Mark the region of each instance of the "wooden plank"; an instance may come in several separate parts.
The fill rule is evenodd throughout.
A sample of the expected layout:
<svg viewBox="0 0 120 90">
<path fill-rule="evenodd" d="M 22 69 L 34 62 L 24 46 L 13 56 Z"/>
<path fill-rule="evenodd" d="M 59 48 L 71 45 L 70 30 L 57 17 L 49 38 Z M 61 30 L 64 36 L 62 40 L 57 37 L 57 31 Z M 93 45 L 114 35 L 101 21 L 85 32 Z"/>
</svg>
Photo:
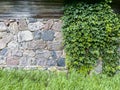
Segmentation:
<svg viewBox="0 0 120 90">
<path fill-rule="evenodd" d="M 16 18 L 29 17 L 33 17 L 40 18 L 38 17 L 45 18 L 43 17 L 47 18 L 46 17 L 52 18 L 50 17 L 57 18 L 58 18 L 62 16 L 63 14 L 63 9 L 62 11 L 63 4 L 62 0 L 56 0 L 52 1 L 48 0 L 15 0 L 17 1 L 13 0 L 1 0 L 0 3 L 0 18 Z"/>
</svg>

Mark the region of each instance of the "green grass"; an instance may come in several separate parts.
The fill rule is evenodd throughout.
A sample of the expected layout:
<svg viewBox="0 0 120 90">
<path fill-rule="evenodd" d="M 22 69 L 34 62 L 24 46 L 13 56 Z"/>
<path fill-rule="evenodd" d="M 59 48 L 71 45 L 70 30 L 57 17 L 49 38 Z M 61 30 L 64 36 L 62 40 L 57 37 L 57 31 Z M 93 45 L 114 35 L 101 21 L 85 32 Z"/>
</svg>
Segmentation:
<svg viewBox="0 0 120 90">
<path fill-rule="evenodd" d="M 46 71 L 30 70 L 32 71 L 26 70 L 0 70 L 0 90 L 120 90 L 120 74 L 118 74 L 113 77 L 108 77 L 105 75 L 97 75 L 89 76 L 85 77 L 81 75 L 74 72 L 70 74 L 67 75 L 66 73 L 62 72 L 50 72 Z"/>
</svg>

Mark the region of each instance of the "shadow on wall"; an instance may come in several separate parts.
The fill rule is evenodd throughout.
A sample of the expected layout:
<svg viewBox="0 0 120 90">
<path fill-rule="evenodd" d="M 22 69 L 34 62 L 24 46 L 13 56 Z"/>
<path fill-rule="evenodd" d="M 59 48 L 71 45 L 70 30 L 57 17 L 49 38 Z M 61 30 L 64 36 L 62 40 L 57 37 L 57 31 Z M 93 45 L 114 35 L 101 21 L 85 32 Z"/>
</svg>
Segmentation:
<svg viewBox="0 0 120 90">
<path fill-rule="evenodd" d="M 115 12 L 120 14 L 120 0 L 113 0 L 113 3 L 111 5 Z"/>
</svg>

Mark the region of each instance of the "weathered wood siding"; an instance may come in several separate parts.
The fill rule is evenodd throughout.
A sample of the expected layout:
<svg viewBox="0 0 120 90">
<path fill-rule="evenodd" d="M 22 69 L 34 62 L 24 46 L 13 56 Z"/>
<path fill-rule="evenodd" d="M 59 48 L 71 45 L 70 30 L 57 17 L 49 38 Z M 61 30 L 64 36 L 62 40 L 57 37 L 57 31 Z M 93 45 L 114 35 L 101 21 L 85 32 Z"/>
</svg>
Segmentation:
<svg viewBox="0 0 120 90">
<path fill-rule="evenodd" d="M 0 0 L 0 18 L 14 18 L 29 17 L 44 18 L 57 18 L 61 16 L 62 16 L 63 12 L 62 10 L 63 4 L 64 3 L 60 0 L 53 0 L 55 1 L 47 0 Z"/>
</svg>

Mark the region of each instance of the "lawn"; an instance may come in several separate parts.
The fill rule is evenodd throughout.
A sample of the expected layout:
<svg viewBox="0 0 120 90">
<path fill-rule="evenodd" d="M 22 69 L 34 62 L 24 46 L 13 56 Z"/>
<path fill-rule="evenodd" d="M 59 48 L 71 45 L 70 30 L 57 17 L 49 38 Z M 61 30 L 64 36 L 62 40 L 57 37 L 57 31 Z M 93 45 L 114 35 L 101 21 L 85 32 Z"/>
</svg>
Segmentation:
<svg viewBox="0 0 120 90">
<path fill-rule="evenodd" d="M 115 75 L 114 77 L 108 77 L 105 75 L 98 75 L 88 76 L 86 77 L 81 75 L 74 72 L 69 74 L 67 74 L 64 72 L 53 72 L 47 71 L 29 70 L 0 70 L 0 90 L 120 90 L 120 74 Z"/>
</svg>

